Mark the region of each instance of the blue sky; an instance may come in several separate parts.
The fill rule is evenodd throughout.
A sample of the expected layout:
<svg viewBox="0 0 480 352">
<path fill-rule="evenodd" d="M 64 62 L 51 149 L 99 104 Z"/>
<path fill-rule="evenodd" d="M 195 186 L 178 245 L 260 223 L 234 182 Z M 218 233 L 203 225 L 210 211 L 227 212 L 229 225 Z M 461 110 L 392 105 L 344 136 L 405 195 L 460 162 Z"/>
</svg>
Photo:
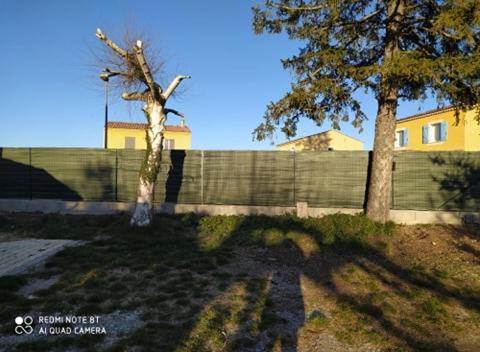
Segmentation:
<svg viewBox="0 0 480 352">
<path fill-rule="evenodd" d="M 186 91 L 181 98 L 170 102 L 169 106 L 185 113 L 187 123 L 193 132 L 192 145 L 193 149 L 274 149 L 270 142 L 253 142 L 251 132 L 262 120 L 266 105 L 271 101 L 279 99 L 289 88 L 292 78 L 289 72 L 283 70 L 279 60 L 295 54 L 300 44 L 278 35 L 255 35 L 252 30 L 251 7 L 259 1 L 239 0 L 180 0 L 172 1 L 136 0 L 79 1 L 50 0 L 42 1 L 20 0 L 1 0 L 0 5 L 0 30 L 2 34 L 2 54 L 0 58 L 0 147 L 102 147 L 104 105 L 103 86 L 92 66 L 95 61 L 90 49 L 99 49 L 101 45 L 94 35 L 96 27 L 100 27 L 113 39 L 120 38 L 126 23 L 132 23 L 148 33 L 167 64 L 167 77 L 172 77 L 175 73 L 192 75 L 192 79 L 185 84 Z M 364 126 L 364 132 L 360 134 L 348 123 L 341 124 L 342 131 L 364 141 L 367 149 L 372 147 L 376 103 L 372 96 L 362 96 L 362 105 L 370 120 Z M 144 116 L 137 108 L 111 95 L 110 120 L 144 121 Z M 404 116 L 435 107 L 435 102 L 428 100 L 422 103 L 400 103 L 398 117 Z M 297 136 L 312 134 L 331 128 L 328 120 L 320 128 L 309 121 L 301 121 Z M 284 136 L 279 132 L 274 143 L 284 142 Z M 179 121 L 172 115 L 167 123 L 176 125 Z"/>
</svg>

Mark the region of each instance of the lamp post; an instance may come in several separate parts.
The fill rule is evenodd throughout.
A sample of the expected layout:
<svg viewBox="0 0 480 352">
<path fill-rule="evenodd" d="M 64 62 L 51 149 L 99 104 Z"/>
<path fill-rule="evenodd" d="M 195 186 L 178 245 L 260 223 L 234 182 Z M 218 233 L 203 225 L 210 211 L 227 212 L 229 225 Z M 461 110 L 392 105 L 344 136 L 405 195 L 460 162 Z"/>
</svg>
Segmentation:
<svg viewBox="0 0 480 352">
<path fill-rule="evenodd" d="M 105 111 L 104 132 L 104 148 L 107 149 L 108 143 L 108 102 L 109 82 L 109 78 L 115 76 L 119 74 L 118 72 L 112 72 L 107 68 L 105 68 L 105 70 L 101 72 L 99 76 L 105 83 Z"/>
</svg>

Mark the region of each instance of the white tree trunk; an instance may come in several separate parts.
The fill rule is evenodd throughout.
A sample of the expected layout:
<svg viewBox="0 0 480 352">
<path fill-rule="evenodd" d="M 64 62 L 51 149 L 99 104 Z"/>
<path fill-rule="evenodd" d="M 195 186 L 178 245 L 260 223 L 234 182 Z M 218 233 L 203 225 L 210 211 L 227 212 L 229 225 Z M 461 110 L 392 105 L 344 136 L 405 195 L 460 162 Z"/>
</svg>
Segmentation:
<svg viewBox="0 0 480 352">
<path fill-rule="evenodd" d="M 147 116 L 148 122 L 146 134 L 147 149 L 140 173 L 136 207 L 130 220 L 131 226 L 146 226 L 150 225 L 153 213 L 154 195 L 155 185 L 159 170 L 161 157 L 164 125 L 168 113 L 173 113 L 183 118 L 183 114 L 173 109 L 165 109 L 166 102 L 183 80 L 192 77 L 180 75 L 176 76 L 165 90 L 155 81 L 143 51 L 143 44 L 141 40 L 137 40 L 132 52 L 120 47 L 106 36 L 101 30 L 97 29 L 96 36 L 106 44 L 114 53 L 122 59 L 123 64 L 119 65 L 123 71 L 111 71 L 106 69 L 106 79 L 113 76 L 117 76 L 122 78 L 127 87 L 131 87 L 135 83 L 141 83 L 146 85 L 147 89 L 142 92 L 124 92 L 121 97 L 128 101 L 136 100 L 146 102 L 143 110 Z"/>
<path fill-rule="evenodd" d="M 147 139 L 147 149 L 144 163 L 140 172 L 140 179 L 135 210 L 130 220 L 131 226 L 149 226 L 152 220 L 155 184 L 159 170 L 161 156 L 164 126 L 166 118 L 162 105 L 158 102 L 154 102 L 146 105 L 145 110 L 149 121 L 147 129 L 148 138 Z"/>
<path fill-rule="evenodd" d="M 130 220 L 130 225 L 135 226 L 141 227 L 150 225 L 152 219 L 153 203 L 153 185 L 147 181 L 146 181 L 141 178 L 139 184 L 137 200 L 134 212 Z"/>
</svg>

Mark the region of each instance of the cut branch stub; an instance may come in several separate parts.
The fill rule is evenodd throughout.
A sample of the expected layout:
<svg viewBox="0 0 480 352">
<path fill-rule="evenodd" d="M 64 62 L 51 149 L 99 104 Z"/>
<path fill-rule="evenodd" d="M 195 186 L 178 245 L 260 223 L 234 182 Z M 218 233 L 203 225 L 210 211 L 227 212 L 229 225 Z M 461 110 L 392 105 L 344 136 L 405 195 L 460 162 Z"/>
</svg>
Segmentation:
<svg viewBox="0 0 480 352">
<path fill-rule="evenodd" d="M 167 101 L 170 96 L 171 96 L 182 80 L 191 78 L 191 76 L 178 75 L 178 76 L 174 78 L 174 79 L 167 88 L 162 94 L 163 99 L 166 101 Z"/>
<path fill-rule="evenodd" d="M 148 65 L 145 58 L 142 47 L 142 42 L 138 39 L 135 46 L 135 54 L 139 65 L 141 69 L 145 79 L 146 83 L 148 86 L 152 95 L 155 100 L 159 100 L 160 96 L 161 87 L 154 81 L 152 74 Z"/>
<path fill-rule="evenodd" d="M 127 59 L 127 53 L 124 49 L 120 48 L 117 44 L 112 41 L 104 34 L 100 28 L 97 28 L 96 33 L 97 38 L 101 40 L 114 51 L 123 58 Z"/>
</svg>

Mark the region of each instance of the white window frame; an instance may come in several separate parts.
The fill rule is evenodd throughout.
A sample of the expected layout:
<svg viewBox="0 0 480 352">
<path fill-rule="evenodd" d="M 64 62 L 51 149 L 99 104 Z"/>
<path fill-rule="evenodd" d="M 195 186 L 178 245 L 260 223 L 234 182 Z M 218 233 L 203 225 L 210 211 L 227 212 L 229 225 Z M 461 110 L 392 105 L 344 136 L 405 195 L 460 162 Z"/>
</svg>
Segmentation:
<svg viewBox="0 0 480 352">
<path fill-rule="evenodd" d="M 401 143 L 403 143 L 404 136 L 405 132 L 407 129 L 405 126 L 404 128 L 400 128 L 395 130 L 395 137 L 394 148 L 397 149 L 403 149 L 407 147 L 409 145 L 400 145 L 400 143 L 397 139 L 397 134 L 398 132 L 402 132 L 402 139 Z"/>
<path fill-rule="evenodd" d="M 169 139 L 163 139 L 163 149 L 167 150 L 171 150 L 174 149 L 175 147 L 175 139 L 171 138 Z M 173 145 L 173 148 L 172 147 Z"/>
<path fill-rule="evenodd" d="M 433 143 L 437 143 L 442 142 L 441 137 L 441 122 L 438 122 L 434 123 L 430 123 L 429 126 L 429 135 L 428 133 L 429 140 L 429 144 Z"/>
<path fill-rule="evenodd" d="M 446 124 L 447 120 L 435 120 L 437 121 L 432 121 L 428 123 L 427 122 L 428 130 L 428 139 L 427 143 L 428 145 L 441 144 L 445 142 L 441 140 L 442 136 L 441 135 L 441 127 L 442 123 Z M 434 139 L 435 135 L 435 131 L 434 127 L 435 125 L 439 126 L 439 139 Z"/>
<path fill-rule="evenodd" d="M 136 145 L 136 138 L 132 136 L 125 136 L 124 141 L 124 148 L 127 149 L 135 149 Z M 134 143 L 133 144 L 129 146 L 127 140 Z"/>
</svg>

